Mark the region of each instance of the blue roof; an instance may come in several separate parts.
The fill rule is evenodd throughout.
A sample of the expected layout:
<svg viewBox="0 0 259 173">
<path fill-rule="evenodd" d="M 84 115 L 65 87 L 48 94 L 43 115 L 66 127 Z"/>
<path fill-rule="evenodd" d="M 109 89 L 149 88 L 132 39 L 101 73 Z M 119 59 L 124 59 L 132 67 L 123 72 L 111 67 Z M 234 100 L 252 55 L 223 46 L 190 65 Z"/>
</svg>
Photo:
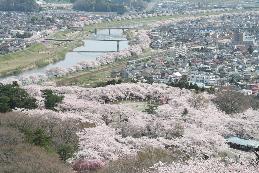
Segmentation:
<svg viewBox="0 0 259 173">
<path fill-rule="evenodd" d="M 243 139 L 236 137 L 229 137 L 231 138 L 227 138 L 226 141 L 230 143 L 238 144 L 239 145 L 246 146 L 250 147 L 257 148 L 259 147 L 259 141 L 255 140 L 249 140 Z"/>
</svg>

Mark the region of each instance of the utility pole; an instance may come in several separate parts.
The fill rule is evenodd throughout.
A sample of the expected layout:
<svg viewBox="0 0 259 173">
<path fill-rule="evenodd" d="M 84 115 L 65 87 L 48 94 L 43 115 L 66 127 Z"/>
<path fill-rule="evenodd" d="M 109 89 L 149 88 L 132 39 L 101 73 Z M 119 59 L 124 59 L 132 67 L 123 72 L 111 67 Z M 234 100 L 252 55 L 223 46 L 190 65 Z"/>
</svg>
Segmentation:
<svg viewBox="0 0 259 173">
<path fill-rule="evenodd" d="M 120 50 L 120 42 L 121 41 L 117 40 L 117 52 L 121 51 Z"/>
</svg>

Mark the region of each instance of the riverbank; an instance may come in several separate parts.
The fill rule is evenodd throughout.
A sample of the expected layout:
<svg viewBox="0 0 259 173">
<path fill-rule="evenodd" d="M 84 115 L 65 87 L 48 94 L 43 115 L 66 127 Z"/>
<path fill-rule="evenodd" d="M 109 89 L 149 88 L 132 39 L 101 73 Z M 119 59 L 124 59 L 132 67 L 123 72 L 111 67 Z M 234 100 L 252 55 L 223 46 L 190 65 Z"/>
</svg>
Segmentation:
<svg viewBox="0 0 259 173">
<path fill-rule="evenodd" d="M 123 68 L 127 66 L 127 62 L 129 61 L 136 60 L 142 58 L 148 57 L 155 53 L 148 49 L 140 56 L 133 56 L 123 59 L 116 61 L 113 63 L 101 66 L 98 67 L 90 70 L 78 72 L 69 75 L 64 77 L 55 79 L 55 83 L 59 86 L 66 86 L 73 85 L 90 88 L 95 87 L 97 87 L 98 84 L 106 82 L 110 80 L 116 80 L 116 77 L 112 77 L 111 74 L 114 71 L 119 71 Z"/>
<path fill-rule="evenodd" d="M 4 55 L 0 55 L 0 77 L 2 77 L 12 75 L 16 75 L 24 71 L 45 66 L 49 64 L 57 62 L 65 58 L 66 53 L 83 44 L 79 40 L 68 43 L 63 43 L 59 44 L 55 43 L 50 43 L 46 44 L 40 43 L 35 44 L 23 50 L 13 53 Z"/>
</svg>

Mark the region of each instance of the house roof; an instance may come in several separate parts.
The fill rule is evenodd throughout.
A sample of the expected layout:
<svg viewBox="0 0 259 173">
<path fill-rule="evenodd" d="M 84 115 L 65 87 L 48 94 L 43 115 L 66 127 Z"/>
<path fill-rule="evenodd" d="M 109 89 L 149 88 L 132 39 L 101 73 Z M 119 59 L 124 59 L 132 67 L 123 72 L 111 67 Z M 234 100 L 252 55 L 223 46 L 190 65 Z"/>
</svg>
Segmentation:
<svg viewBox="0 0 259 173">
<path fill-rule="evenodd" d="M 228 143 L 238 144 L 237 145 L 247 146 L 249 147 L 258 148 L 259 146 L 259 141 L 253 140 L 249 140 L 243 139 L 236 137 L 231 137 L 226 140 Z"/>
<path fill-rule="evenodd" d="M 175 76 L 179 77 L 183 76 L 180 74 L 182 73 L 176 72 L 172 74 Z"/>
</svg>

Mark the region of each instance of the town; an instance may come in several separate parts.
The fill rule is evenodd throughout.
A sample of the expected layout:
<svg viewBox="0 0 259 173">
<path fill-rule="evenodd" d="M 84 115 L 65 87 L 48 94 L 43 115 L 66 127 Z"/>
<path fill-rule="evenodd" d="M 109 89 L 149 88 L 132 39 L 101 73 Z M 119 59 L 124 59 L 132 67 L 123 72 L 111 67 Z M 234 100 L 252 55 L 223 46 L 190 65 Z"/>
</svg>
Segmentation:
<svg viewBox="0 0 259 173">
<path fill-rule="evenodd" d="M 44 10 L 40 12 L 27 12 L 5 11 L 0 11 L 0 54 L 5 54 L 21 50 L 33 44 L 43 42 L 50 35 L 62 30 L 82 30 L 85 26 L 103 21 L 110 21 L 117 20 L 143 18 L 155 16 L 168 16 L 188 14 L 192 14 L 194 15 L 199 13 L 227 11 L 235 9 L 249 8 L 257 6 L 259 4 L 253 1 L 249 2 L 244 2 L 240 4 L 227 3 L 207 3 L 203 4 L 195 2 L 170 1 L 165 1 L 154 3 L 152 7 L 149 11 L 130 11 L 122 16 L 112 12 L 108 13 L 92 13 L 72 10 L 72 4 L 61 3 L 57 4 L 53 3 L 47 3 L 41 0 L 42 1 L 37 1 L 38 5 Z"/>
<path fill-rule="evenodd" d="M 162 51 L 162 53 L 158 54 L 151 58 L 151 57 L 136 61 L 129 62 L 126 68 L 122 69 L 120 73 L 121 77 L 127 80 L 130 79 L 144 82 L 153 83 L 153 82 L 170 84 L 179 82 L 183 77 L 188 82 L 201 88 L 205 88 L 212 87 L 216 88 L 221 87 L 229 87 L 236 90 L 240 90 L 245 94 L 249 95 L 254 94 L 258 94 L 259 90 L 259 46 L 259 39 L 258 22 L 259 18 L 258 14 L 245 14 L 243 15 L 224 15 L 220 17 L 210 18 L 204 18 L 192 20 L 188 20 L 170 25 L 154 28 L 149 34 L 152 39 L 151 47 L 158 51 Z"/>
<path fill-rule="evenodd" d="M 60 31 L 70 30 L 75 31 L 82 30 L 85 25 L 88 25 L 101 20 L 107 20 L 111 17 L 108 15 L 93 15 L 88 13 L 68 11 L 46 11 L 38 13 L 34 12 L 30 13 L 16 12 L 0 12 L 0 48 L 0 54 L 5 54 L 21 50 L 32 45 L 36 43 L 42 43 L 50 35 Z M 72 18 L 74 20 L 69 20 Z"/>
</svg>

